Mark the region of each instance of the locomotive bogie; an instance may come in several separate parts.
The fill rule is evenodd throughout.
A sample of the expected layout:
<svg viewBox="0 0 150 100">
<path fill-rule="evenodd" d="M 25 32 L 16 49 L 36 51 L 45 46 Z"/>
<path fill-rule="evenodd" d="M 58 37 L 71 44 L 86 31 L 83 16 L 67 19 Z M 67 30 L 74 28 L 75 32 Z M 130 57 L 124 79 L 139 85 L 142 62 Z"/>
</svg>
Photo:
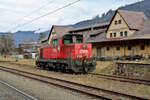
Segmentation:
<svg viewBox="0 0 150 100">
<path fill-rule="evenodd" d="M 64 60 L 66 59 L 56 59 L 58 60 L 54 59 L 50 59 L 46 60 L 46 59 L 44 60 L 37 60 L 36 64 L 37 66 L 37 67 L 45 69 L 50 69 L 64 71 L 62 72 L 72 71 L 76 73 L 80 73 L 93 72 L 91 71 L 95 70 L 96 63 L 94 62 L 92 61 L 94 60 L 88 59 L 87 58 L 85 63 L 82 59 L 75 59 L 68 61 L 68 59 Z"/>
</svg>

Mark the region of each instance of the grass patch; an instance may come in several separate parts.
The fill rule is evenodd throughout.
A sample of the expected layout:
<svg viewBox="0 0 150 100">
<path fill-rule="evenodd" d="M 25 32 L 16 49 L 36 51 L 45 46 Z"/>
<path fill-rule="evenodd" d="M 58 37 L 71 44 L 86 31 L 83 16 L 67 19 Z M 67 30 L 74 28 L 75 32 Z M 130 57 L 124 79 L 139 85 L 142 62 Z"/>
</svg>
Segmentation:
<svg viewBox="0 0 150 100">
<path fill-rule="evenodd" d="M 141 88 L 137 91 L 140 93 L 150 94 L 150 88 Z"/>
<path fill-rule="evenodd" d="M 97 63 L 96 70 L 93 72 L 91 73 L 100 74 L 109 74 L 113 71 L 115 70 L 116 66 L 115 61 L 97 61 Z"/>
<path fill-rule="evenodd" d="M 20 58 L 17 59 L 17 58 L 13 57 L 6 57 L 6 58 L 2 56 L 0 56 L 0 61 L 11 61 L 15 63 L 22 64 L 31 65 L 35 66 L 35 59 L 26 59 Z M 16 59 L 19 60 L 16 62 Z"/>
</svg>

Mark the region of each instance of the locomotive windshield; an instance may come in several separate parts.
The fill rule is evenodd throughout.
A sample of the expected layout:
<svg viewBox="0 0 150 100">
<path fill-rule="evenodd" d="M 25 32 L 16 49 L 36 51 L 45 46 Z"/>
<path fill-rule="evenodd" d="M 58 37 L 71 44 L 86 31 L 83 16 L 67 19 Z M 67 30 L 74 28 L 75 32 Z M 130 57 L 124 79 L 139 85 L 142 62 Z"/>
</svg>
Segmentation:
<svg viewBox="0 0 150 100">
<path fill-rule="evenodd" d="M 65 35 L 63 38 L 63 44 L 72 44 L 73 42 L 72 37 L 69 35 Z"/>
<path fill-rule="evenodd" d="M 82 43 L 83 41 L 83 36 L 76 36 L 76 42 L 74 43 Z"/>
<path fill-rule="evenodd" d="M 52 43 L 53 46 L 56 46 L 57 44 L 57 39 L 54 39 Z"/>
<path fill-rule="evenodd" d="M 82 35 L 78 35 L 72 34 L 74 35 L 70 34 L 72 35 L 65 35 L 63 38 L 63 44 L 67 44 L 78 43 L 82 43 L 83 39 L 83 36 Z"/>
</svg>

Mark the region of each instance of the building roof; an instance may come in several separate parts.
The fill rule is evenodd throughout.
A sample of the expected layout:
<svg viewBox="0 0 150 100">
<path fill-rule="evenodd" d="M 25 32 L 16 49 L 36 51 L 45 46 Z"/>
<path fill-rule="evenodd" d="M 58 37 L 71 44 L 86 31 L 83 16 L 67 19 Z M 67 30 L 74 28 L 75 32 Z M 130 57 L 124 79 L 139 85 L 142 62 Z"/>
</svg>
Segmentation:
<svg viewBox="0 0 150 100">
<path fill-rule="evenodd" d="M 109 24 L 109 22 L 106 22 L 102 23 L 96 24 L 89 26 L 77 28 L 72 28 L 74 27 L 70 26 L 65 25 L 67 26 L 63 25 L 65 26 L 53 25 L 50 31 L 49 35 L 47 39 L 44 39 L 40 42 L 44 43 L 48 41 L 51 35 L 52 30 L 54 29 L 56 33 L 60 33 L 56 35 L 56 37 L 60 37 L 64 36 L 64 35 L 69 33 L 70 32 L 78 31 L 83 30 L 89 29 L 93 27 L 93 28 L 96 27 L 94 28 L 102 26 L 108 26 Z M 57 36 L 58 35 L 60 36 Z M 54 36 L 54 38 L 55 38 L 55 37 Z"/>
<path fill-rule="evenodd" d="M 37 44 L 37 47 L 42 47 L 49 46 L 48 41 L 45 42 Z"/>
<path fill-rule="evenodd" d="M 106 28 L 103 29 L 95 31 L 93 31 L 90 33 L 90 37 L 91 35 L 95 35 L 97 36 L 93 38 L 91 37 L 87 40 L 85 41 L 90 43 L 91 41 L 91 43 L 105 40 L 106 38 L 105 33 L 106 35 Z"/>
<path fill-rule="evenodd" d="M 19 46 L 36 46 L 38 43 L 37 42 L 25 41 L 21 43 L 20 42 Z"/>
<path fill-rule="evenodd" d="M 71 26 L 58 26 L 54 25 L 53 27 L 56 33 L 60 33 L 57 35 L 60 35 L 68 33 L 68 31 L 73 29 L 73 27 Z"/>
<path fill-rule="evenodd" d="M 108 26 L 110 22 L 103 22 L 105 23 L 101 23 L 88 26 L 83 27 L 75 28 L 69 31 L 70 32 L 74 32 L 83 30 L 87 30 L 95 27 L 106 26 Z"/>
<path fill-rule="evenodd" d="M 71 26 L 63 26 L 53 25 L 51 29 L 50 33 L 48 37 L 48 41 L 49 40 L 51 33 L 52 30 L 54 29 L 56 33 L 56 36 L 59 36 L 57 35 L 62 36 L 68 33 L 68 31 L 73 29 L 73 27 Z"/>
<path fill-rule="evenodd" d="M 150 24 L 150 20 L 148 19 L 143 21 L 145 22 L 144 23 L 139 31 L 137 31 L 134 35 L 126 37 L 122 37 L 112 38 L 106 38 L 105 34 L 106 36 L 106 33 L 104 32 L 100 35 L 98 35 L 100 36 L 93 39 L 86 41 L 91 43 L 102 42 L 107 42 L 122 41 L 137 40 L 139 40 L 150 39 L 150 27 L 149 29 Z"/>
<path fill-rule="evenodd" d="M 47 42 L 49 39 L 51 35 L 52 30 L 54 29 L 57 35 L 61 35 L 62 36 L 68 33 L 68 31 L 73 29 L 73 27 L 71 26 L 66 26 L 68 25 L 64 26 L 66 25 L 59 26 L 61 25 L 53 25 L 50 31 L 49 35 L 47 39 L 42 41 L 42 43 Z"/>
<path fill-rule="evenodd" d="M 97 35 L 103 33 L 105 33 L 107 28 L 102 28 L 104 29 L 95 30 L 97 31 L 93 31 L 88 35 Z"/>
<path fill-rule="evenodd" d="M 148 19 L 146 15 L 145 16 L 144 12 L 136 11 L 120 10 L 117 10 L 114 15 L 111 21 L 110 22 L 110 23 L 106 31 L 107 32 L 109 28 L 117 13 L 121 14 L 120 15 L 123 19 L 129 28 L 130 29 L 136 30 L 140 30 L 142 26 L 142 25 L 144 22 L 144 20 Z"/>
<path fill-rule="evenodd" d="M 138 31 L 132 36 L 124 38 L 125 40 L 138 39 L 150 39 L 150 27 L 149 29 L 150 25 L 150 20 L 148 19 L 149 20 L 144 20 L 144 24 L 142 26 L 140 31 Z"/>
<path fill-rule="evenodd" d="M 29 48 L 31 49 L 24 49 L 24 52 L 32 53 L 36 53 L 37 51 L 37 49 L 33 49 Z"/>
<path fill-rule="evenodd" d="M 122 10 L 118 10 L 119 13 L 125 21 L 131 30 L 132 29 L 139 30 L 140 29 L 142 25 L 144 20 L 147 19 L 148 19 L 144 13 L 145 12 L 134 11 Z"/>
</svg>

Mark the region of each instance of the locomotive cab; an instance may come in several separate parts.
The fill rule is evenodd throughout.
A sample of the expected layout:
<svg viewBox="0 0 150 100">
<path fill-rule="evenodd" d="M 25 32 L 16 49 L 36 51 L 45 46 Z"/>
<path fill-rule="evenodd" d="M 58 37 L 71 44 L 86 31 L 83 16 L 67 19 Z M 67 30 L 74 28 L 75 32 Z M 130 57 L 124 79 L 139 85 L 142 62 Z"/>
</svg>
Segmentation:
<svg viewBox="0 0 150 100">
<path fill-rule="evenodd" d="M 63 44 L 67 44 L 78 43 L 83 43 L 83 35 L 77 34 L 68 34 L 64 36 L 63 37 Z"/>
<path fill-rule="evenodd" d="M 92 72 L 96 67 L 96 62 L 95 62 L 93 57 L 92 56 L 92 44 L 84 43 L 83 42 L 83 35 L 77 34 L 69 34 L 65 35 L 62 39 L 63 39 L 63 43 L 62 43 L 65 48 L 69 48 L 62 54 L 66 54 L 66 58 L 68 58 L 68 65 L 72 65 L 70 66 L 72 70 L 73 69 L 74 72 L 81 72 L 85 73 L 88 72 Z"/>
</svg>

